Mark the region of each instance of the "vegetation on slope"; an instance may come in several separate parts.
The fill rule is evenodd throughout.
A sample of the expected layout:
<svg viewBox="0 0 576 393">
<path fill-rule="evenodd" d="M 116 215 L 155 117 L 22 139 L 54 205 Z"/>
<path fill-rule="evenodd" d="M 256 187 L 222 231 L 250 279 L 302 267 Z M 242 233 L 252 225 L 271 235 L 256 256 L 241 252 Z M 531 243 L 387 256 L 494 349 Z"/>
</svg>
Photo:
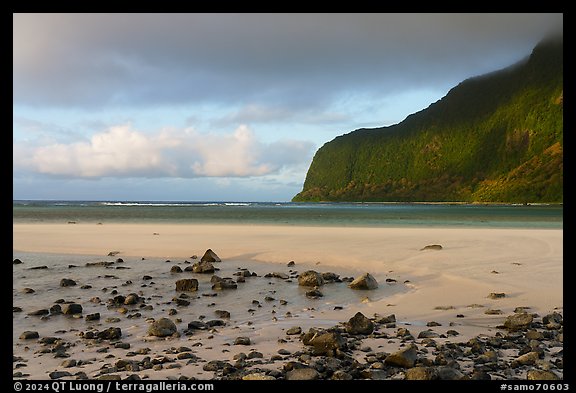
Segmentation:
<svg viewBox="0 0 576 393">
<path fill-rule="evenodd" d="M 506 69 L 466 80 L 448 92 L 445 97 L 421 111 L 409 116 L 399 124 L 375 129 L 361 129 L 333 139 L 318 150 L 309 169 L 302 192 L 294 197 L 294 201 L 447 201 L 524 203 L 529 202 L 562 202 L 563 188 L 563 44 L 561 36 L 541 41 L 527 59 Z"/>
</svg>

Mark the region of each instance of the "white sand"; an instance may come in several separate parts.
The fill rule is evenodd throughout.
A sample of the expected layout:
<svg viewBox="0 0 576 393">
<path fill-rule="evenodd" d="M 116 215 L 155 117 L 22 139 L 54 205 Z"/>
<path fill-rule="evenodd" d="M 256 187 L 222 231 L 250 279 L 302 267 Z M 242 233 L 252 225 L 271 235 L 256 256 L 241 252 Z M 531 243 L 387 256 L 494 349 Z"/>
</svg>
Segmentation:
<svg viewBox="0 0 576 393">
<path fill-rule="evenodd" d="M 359 304 L 355 308 L 324 313 L 309 322 L 299 321 L 302 327 L 319 326 L 322 318 L 328 321 L 345 321 L 359 310 L 368 316 L 395 314 L 398 321 L 409 323 L 414 333 L 424 329 L 427 321 L 441 322 L 445 332 L 451 322 L 461 334 L 461 340 L 480 333 L 493 332 L 516 307 L 527 306 L 533 312 L 543 315 L 563 307 L 563 230 L 452 228 L 354 228 L 230 225 L 103 224 L 13 224 L 13 250 L 23 252 L 106 255 L 111 251 L 120 251 L 117 257 L 136 257 L 188 258 L 211 247 L 225 261 L 234 259 L 251 260 L 285 267 L 286 263 L 293 260 L 299 265 L 316 266 L 322 271 L 344 268 L 373 274 L 382 283 L 388 276 L 412 289 L 383 299 Z M 278 331 L 263 329 L 257 333 L 258 350 L 270 356 L 278 350 Z M 443 250 L 421 250 L 425 245 L 442 244 Z M 503 315 L 487 315 L 483 312 L 489 308 L 502 310 Z M 487 298 L 491 292 L 506 293 L 500 300 Z"/>
</svg>

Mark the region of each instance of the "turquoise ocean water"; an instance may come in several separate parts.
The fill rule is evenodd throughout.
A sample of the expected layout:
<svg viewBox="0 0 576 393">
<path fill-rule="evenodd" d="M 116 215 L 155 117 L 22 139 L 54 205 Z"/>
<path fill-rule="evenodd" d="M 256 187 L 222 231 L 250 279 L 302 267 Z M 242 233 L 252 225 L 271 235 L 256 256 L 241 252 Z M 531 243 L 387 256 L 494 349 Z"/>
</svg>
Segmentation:
<svg viewBox="0 0 576 393">
<path fill-rule="evenodd" d="M 302 203 L 280 202 L 169 202 L 147 201 L 31 201 L 14 200 L 13 205 L 13 223 L 55 223 L 59 222 L 96 223 L 135 223 L 218 224 L 285 225 L 324 226 L 378 227 L 415 227 L 424 226 L 447 227 L 487 227 L 563 229 L 563 205 L 460 204 L 396 203 Z"/>
</svg>

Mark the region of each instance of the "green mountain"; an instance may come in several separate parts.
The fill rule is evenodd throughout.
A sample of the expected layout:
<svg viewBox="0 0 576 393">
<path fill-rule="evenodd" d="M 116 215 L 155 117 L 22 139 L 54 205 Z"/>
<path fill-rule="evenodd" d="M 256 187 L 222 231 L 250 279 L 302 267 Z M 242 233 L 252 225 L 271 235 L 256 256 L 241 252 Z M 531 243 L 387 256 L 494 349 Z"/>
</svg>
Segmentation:
<svg viewBox="0 0 576 393">
<path fill-rule="evenodd" d="M 452 89 L 441 99 L 427 108 L 411 115 L 396 125 L 371 129 L 360 129 L 338 137 L 322 146 L 316 153 L 307 174 L 302 192 L 294 197 L 293 201 L 442 201 L 530 203 L 535 202 L 563 202 L 563 37 L 550 37 L 540 42 L 526 59 L 510 67 L 485 75 L 468 79 Z"/>
</svg>

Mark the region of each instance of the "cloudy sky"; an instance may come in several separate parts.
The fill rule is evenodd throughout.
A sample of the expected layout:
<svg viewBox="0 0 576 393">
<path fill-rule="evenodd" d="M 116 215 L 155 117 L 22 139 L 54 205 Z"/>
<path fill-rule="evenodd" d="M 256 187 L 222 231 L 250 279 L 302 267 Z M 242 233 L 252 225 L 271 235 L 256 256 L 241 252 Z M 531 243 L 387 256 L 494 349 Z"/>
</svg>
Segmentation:
<svg viewBox="0 0 576 393">
<path fill-rule="evenodd" d="M 563 14 L 317 14 L 13 14 L 13 199 L 244 201 L 287 201 L 300 191 L 315 150 L 335 137 L 359 128 L 392 125 L 435 102 L 464 79 L 506 67 L 526 57 L 545 35 L 563 28 Z"/>
</svg>

